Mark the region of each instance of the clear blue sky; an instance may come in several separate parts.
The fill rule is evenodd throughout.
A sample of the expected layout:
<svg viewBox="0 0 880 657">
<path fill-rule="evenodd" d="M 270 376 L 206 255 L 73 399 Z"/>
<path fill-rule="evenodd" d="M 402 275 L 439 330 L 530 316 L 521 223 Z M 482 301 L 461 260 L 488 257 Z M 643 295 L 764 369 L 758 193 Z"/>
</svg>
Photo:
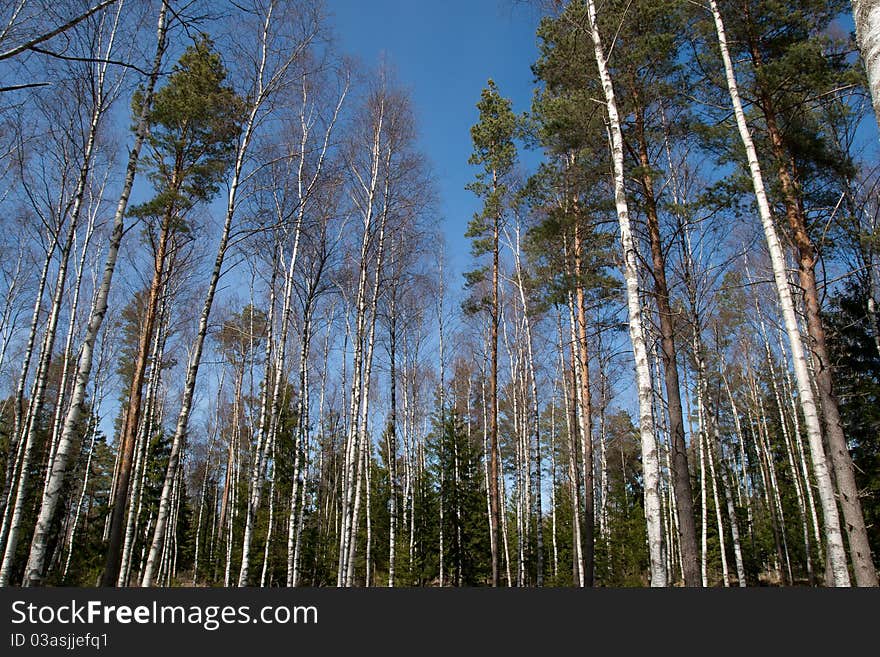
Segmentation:
<svg viewBox="0 0 880 657">
<path fill-rule="evenodd" d="M 477 120 L 476 102 L 488 79 L 493 77 L 503 95 L 512 99 L 516 113 L 529 109 L 533 84 L 530 67 L 537 55 L 535 32 L 539 15 L 531 5 L 511 0 L 326 0 L 341 51 L 360 59 L 365 66 L 376 66 L 383 54 L 396 73 L 398 81 L 412 92 L 421 148 L 430 161 L 437 178 L 440 210 L 445 222 L 450 264 L 456 276 L 471 265 L 470 244 L 463 236 L 468 222 L 478 207 L 478 200 L 463 187 L 473 180 L 474 170 L 466 163 L 472 151 L 469 129 Z"/>
</svg>

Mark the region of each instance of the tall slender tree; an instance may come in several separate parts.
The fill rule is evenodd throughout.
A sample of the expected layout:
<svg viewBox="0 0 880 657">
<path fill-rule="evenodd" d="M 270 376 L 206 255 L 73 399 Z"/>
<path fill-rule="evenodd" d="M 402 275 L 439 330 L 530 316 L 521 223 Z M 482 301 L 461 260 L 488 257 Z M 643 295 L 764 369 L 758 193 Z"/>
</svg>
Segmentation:
<svg viewBox="0 0 880 657">
<path fill-rule="evenodd" d="M 610 128 L 611 153 L 614 173 L 615 204 L 618 218 L 623 252 L 630 335 L 635 361 L 639 406 L 639 428 L 641 441 L 645 504 L 650 562 L 650 586 L 662 587 L 668 584 L 667 570 L 663 557 L 663 536 L 661 522 L 658 449 L 652 413 L 653 389 L 645 339 L 645 328 L 643 324 L 638 266 L 638 256 L 631 228 L 625 184 L 623 138 L 612 78 L 609 73 L 606 56 L 598 24 L 595 3 L 589 0 L 587 5 L 590 31 Z"/>
<path fill-rule="evenodd" d="M 117 582 L 136 435 L 141 417 L 143 389 L 161 290 L 166 281 L 169 242 L 173 234 L 187 231 L 186 214 L 197 203 L 209 200 L 219 191 L 219 185 L 232 161 L 241 118 L 241 104 L 233 89 L 225 84 L 226 70 L 210 39 L 204 35 L 184 52 L 167 82 L 156 94 L 147 116 L 149 154 L 146 165 L 156 194 L 151 200 L 132 209 L 131 214 L 149 220 L 147 231 L 154 244 L 152 279 L 149 286 L 149 295 L 141 328 L 124 422 L 120 437 L 120 464 L 114 492 L 106 562 L 101 584 L 112 587 Z M 134 96 L 133 106 L 138 113 L 144 100 L 141 93 Z"/>
<path fill-rule="evenodd" d="M 466 236 L 473 239 L 473 253 L 477 256 L 491 254 L 489 299 L 480 299 L 480 305 L 488 309 L 490 327 L 489 422 L 488 436 L 489 490 L 492 562 L 492 584 L 497 587 L 499 583 L 499 532 L 503 501 L 500 496 L 499 485 L 498 405 L 498 337 L 500 310 L 500 286 L 499 281 L 500 236 L 510 193 L 509 179 L 516 161 L 516 148 L 514 140 L 517 129 L 517 121 L 509 101 L 502 96 L 491 78 L 482 92 L 478 103 L 479 121 L 471 129 L 474 151 L 469 160 L 470 164 L 483 167 L 476 176 L 476 181 L 468 185 L 468 189 L 483 200 L 483 207 L 470 222 Z M 485 268 L 468 274 L 469 285 L 479 285 L 486 274 Z"/>
<path fill-rule="evenodd" d="M 849 586 L 850 581 L 843 539 L 830 471 L 823 444 L 821 428 L 805 351 L 795 312 L 792 295 L 786 273 L 784 256 L 768 200 L 763 176 L 751 132 L 746 120 L 739 92 L 739 87 L 728 47 L 725 25 L 716 1 L 710 0 L 709 8 L 713 18 L 724 67 L 727 87 L 731 98 L 739 134 L 746 151 L 749 169 L 767 245 L 771 258 L 775 283 L 790 344 L 801 404 L 805 419 L 814 469 L 822 505 L 830 567 L 830 580 L 834 586 Z"/>
</svg>

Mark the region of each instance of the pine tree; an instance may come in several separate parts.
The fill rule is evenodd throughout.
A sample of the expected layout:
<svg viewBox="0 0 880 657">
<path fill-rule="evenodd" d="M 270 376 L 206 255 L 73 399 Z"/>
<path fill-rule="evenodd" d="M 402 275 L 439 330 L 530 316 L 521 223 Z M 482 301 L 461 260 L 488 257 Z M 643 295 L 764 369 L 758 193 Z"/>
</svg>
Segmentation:
<svg viewBox="0 0 880 657">
<path fill-rule="evenodd" d="M 510 101 L 501 96 L 494 82 L 490 78 L 478 104 L 479 120 L 470 130 L 475 150 L 469 160 L 469 164 L 483 166 L 476 178 L 467 188 L 483 200 L 483 207 L 470 222 L 466 236 L 473 239 L 473 251 L 475 256 L 491 254 L 491 287 L 487 298 L 481 298 L 477 305 L 488 310 L 490 322 L 490 399 L 491 407 L 489 419 L 489 485 L 491 549 L 492 557 L 492 585 L 498 587 L 500 579 L 499 570 L 500 518 L 503 509 L 499 491 L 498 438 L 498 335 L 500 309 L 499 270 L 500 234 L 510 190 L 508 180 L 516 161 L 516 149 L 514 138 L 517 131 L 517 120 L 512 110 Z M 487 270 L 481 269 L 468 274 L 468 286 L 476 286 L 484 281 Z"/>
<path fill-rule="evenodd" d="M 131 214 L 148 220 L 146 231 L 155 247 L 153 269 L 145 315 L 142 323 L 124 423 L 119 442 L 120 466 L 115 488 L 105 571 L 101 581 L 104 586 L 116 585 L 119 572 L 125 511 L 129 488 L 136 436 L 142 411 L 142 392 L 160 296 L 166 283 L 169 252 L 173 235 L 188 232 L 185 216 L 195 204 L 209 200 L 219 191 L 219 184 L 232 162 L 240 124 L 241 104 L 233 90 L 225 85 L 226 71 L 207 34 L 184 52 L 165 86 L 158 91 L 147 115 L 149 155 L 144 158 L 155 193 L 154 198 L 131 209 Z M 134 113 L 139 114 L 143 96 L 136 92 L 132 102 Z"/>
</svg>

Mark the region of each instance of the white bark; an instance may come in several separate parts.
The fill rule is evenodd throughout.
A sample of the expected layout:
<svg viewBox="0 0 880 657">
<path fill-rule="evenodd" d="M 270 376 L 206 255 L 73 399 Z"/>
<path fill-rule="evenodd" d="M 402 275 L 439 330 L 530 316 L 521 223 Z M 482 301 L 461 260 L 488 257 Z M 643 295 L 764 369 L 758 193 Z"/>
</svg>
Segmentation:
<svg viewBox="0 0 880 657">
<path fill-rule="evenodd" d="M 353 518 L 355 482 L 360 435 L 359 426 L 361 414 L 363 387 L 363 364 L 364 336 L 367 308 L 367 254 L 371 241 L 370 237 L 375 214 L 374 207 L 378 191 L 381 157 L 381 142 L 385 112 L 384 97 L 380 97 L 374 124 L 370 151 L 369 174 L 365 179 L 353 166 L 352 170 L 364 195 L 359 205 L 364 225 L 360 255 L 358 284 L 355 303 L 356 307 L 353 366 L 349 412 L 349 423 L 345 446 L 342 485 L 343 508 L 337 577 L 337 586 L 348 586 L 348 566 L 352 529 L 357 520 Z"/>
<path fill-rule="evenodd" d="M 853 16 L 858 44 L 868 77 L 868 81 L 876 117 L 880 125 L 880 0 L 852 0 Z"/>
<path fill-rule="evenodd" d="M 803 485 L 806 492 L 806 499 L 809 510 L 814 539 L 820 561 L 824 560 L 818 517 L 808 465 L 801 435 L 800 422 L 798 411 L 797 400 L 792 390 L 792 385 L 789 368 L 783 365 L 783 386 L 786 398 L 790 401 L 791 413 L 793 421 L 793 432 Z M 777 335 L 780 352 L 783 357 L 783 362 L 786 362 L 785 355 L 786 353 L 782 336 L 780 331 Z"/>
<path fill-rule="evenodd" d="M 785 258 L 777 233 L 766 192 L 757 154 L 745 116 L 729 51 L 722 18 L 716 0 L 710 0 L 710 9 L 714 19 L 728 86 L 739 132 L 746 151 L 760 217 L 772 263 L 774 278 L 790 346 L 800 400 L 805 420 L 813 465 L 822 508 L 832 582 L 834 586 L 850 586 L 847 561 L 836 500 L 822 440 L 821 427 L 806 360 L 802 338 L 799 330 L 791 292 L 786 273 Z"/>
<path fill-rule="evenodd" d="M 91 470 L 91 464 L 94 453 L 94 448 L 98 432 L 99 421 L 97 419 L 92 423 L 91 436 L 87 460 L 85 466 L 81 491 L 74 509 L 74 514 L 67 540 L 67 555 L 62 573 L 62 583 L 66 578 L 69 568 L 75 542 L 76 532 L 83 506 L 86 497 Z M 95 398 L 93 413 L 95 418 L 100 418 L 100 412 L 104 397 L 103 382 L 101 375 L 104 348 L 99 358 L 99 371 L 96 377 Z"/>
<path fill-rule="evenodd" d="M 9 526 L 11 504 L 13 500 L 14 486 L 18 476 L 18 466 L 21 460 L 25 441 L 19 440 L 23 418 L 24 395 L 37 335 L 44 294 L 48 279 L 49 269 L 54 252 L 58 245 L 58 232 L 46 227 L 46 238 L 49 243 L 39 277 L 28 334 L 24 351 L 22 367 L 18 380 L 14 398 L 13 427 L 11 435 L 10 455 L 15 450 L 13 460 L 6 468 L 2 506 L 3 519 L 0 528 L 0 550 L 5 544 Z"/>
<path fill-rule="evenodd" d="M 630 335 L 635 361 L 639 406 L 639 427 L 641 442 L 644 483 L 645 511 L 648 538 L 651 586 L 667 586 L 667 572 L 663 557 L 662 516 L 659 489 L 660 471 L 651 408 L 653 394 L 650 369 L 643 333 L 643 326 L 636 246 L 631 229 L 625 187 L 623 140 L 620 121 L 612 82 L 606 63 L 606 58 L 598 27 L 594 0 L 588 0 L 588 10 L 596 60 L 605 98 L 611 136 L 611 146 L 614 171 L 615 201 L 620 229 L 623 253 Z"/>
<path fill-rule="evenodd" d="M 32 37 L 25 42 L 0 53 L 0 60 L 8 59 L 18 55 L 67 31 L 92 15 L 117 2 L 119 0 L 102 0 L 89 8 L 73 17 L 64 23 Z M 8 22 L 3 34 L 0 34 L 0 42 L 6 34 L 25 4 L 22 1 Z"/>
<path fill-rule="evenodd" d="M 701 571 L 702 585 L 704 588 L 708 586 L 707 567 L 707 503 L 705 437 L 702 427 L 698 436 L 699 446 L 700 482 L 701 518 Z M 702 415 L 702 411 L 701 407 L 697 414 Z M 700 421 L 702 425 L 702 416 Z"/>
<path fill-rule="evenodd" d="M 76 378 L 62 432 L 38 515 L 29 555 L 24 585 L 38 584 L 44 577 L 46 542 L 54 516 L 67 468 L 67 463 L 75 438 L 79 419 L 84 409 L 84 403 L 92 366 L 94 346 L 106 314 L 108 298 L 124 228 L 125 213 L 136 173 L 140 151 L 146 131 L 146 116 L 150 106 L 166 45 L 166 5 L 163 1 L 159 14 L 157 28 L 157 46 L 150 75 L 145 87 L 142 111 L 138 120 L 135 141 L 129 156 L 124 183 L 114 217 L 112 234 L 109 242 L 103 277 L 90 315 L 87 330 L 79 353 Z"/>
<path fill-rule="evenodd" d="M 729 587 L 729 577 L 728 564 L 726 552 L 726 542 L 721 509 L 719 502 L 717 479 L 714 461 L 713 450 L 709 449 L 707 455 L 710 471 L 713 500 L 715 510 L 717 530 L 719 539 L 719 546 L 722 565 L 723 587 Z"/>
<path fill-rule="evenodd" d="M 92 175 L 92 161 L 100 123 L 107 110 L 105 81 L 108 64 L 104 63 L 97 67 L 90 80 L 94 88 L 89 126 L 73 198 L 65 204 L 58 218 L 60 228 L 65 219 L 65 214 L 69 211 L 67 237 L 62 248 L 55 289 L 30 402 L 25 434 L 18 438 L 25 441 L 19 473 L 14 509 L 11 516 L 0 574 L 0 587 L 8 583 L 9 573 L 17 546 L 19 526 L 24 505 L 31 457 L 44 401 L 45 392 L 67 278 L 69 260 L 78 228 L 88 182 Z M 116 20 L 112 25 L 106 50 L 107 56 L 112 51 L 119 17 L 117 12 Z M 59 391 L 59 406 L 64 392 L 65 376 Z M 52 446 L 50 444 L 50 464 Z M 26 570 L 25 581 L 29 577 Z"/>
<path fill-rule="evenodd" d="M 196 586 L 198 579 L 202 520 L 205 512 L 209 474 L 212 467 L 213 453 L 219 432 L 221 403 L 224 383 L 224 375 L 221 371 L 217 392 L 217 399 L 213 424 L 209 438 L 199 498 L 197 520 L 195 531 L 194 561 L 191 585 Z M 214 522 L 212 518 L 212 531 L 213 533 Z"/>
<path fill-rule="evenodd" d="M 189 362 L 181 407 L 176 426 L 158 510 L 151 548 L 141 583 L 143 587 L 151 586 L 158 564 L 159 553 L 168 522 L 169 500 L 174 477 L 187 431 L 197 377 L 209 319 L 229 243 L 233 221 L 238 205 L 238 190 L 244 179 L 244 166 L 254 135 L 260 124 L 265 107 L 273 95 L 284 83 L 291 68 L 315 37 L 317 26 L 310 26 L 310 30 L 299 43 L 284 44 L 287 49 L 270 71 L 273 42 L 277 35 L 273 31 L 273 14 L 278 3 L 273 0 L 264 9 L 261 18 L 261 31 L 258 38 L 260 52 L 254 82 L 255 88 L 239 142 L 230 182 L 224 222 L 209 283 L 199 321 L 197 334 Z"/>
<path fill-rule="evenodd" d="M 70 306 L 66 339 L 63 354 L 61 370 L 62 374 L 58 389 L 58 394 L 55 404 L 55 411 L 52 425 L 53 429 L 49 457 L 47 463 L 46 472 L 50 471 L 62 428 L 63 415 L 70 371 L 70 360 L 73 350 L 72 346 L 76 331 L 77 319 L 82 282 L 86 259 L 95 227 L 96 211 L 92 211 L 89 215 L 79 259 L 75 268 L 74 282 Z M 48 476 L 44 481 L 44 487 L 43 494 L 45 494 L 45 487 L 48 483 Z M 74 249 L 76 242 L 76 238 L 74 234 Z M 102 188 L 99 193 L 103 192 Z"/>
<path fill-rule="evenodd" d="M 563 383 L 563 393 L 569 461 L 568 468 L 568 475 L 571 503 L 572 525 L 572 536 L 573 582 L 575 586 L 583 587 L 585 583 L 582 545 L 578 479 L 577 454 L 577 428 L 572 420 L 573 412 L 571 399 L 567 387 L 566 365 L 563 344 L 564 346 L 561 312 L 558 316 L 558 338 L 560 362 L 560 373 Z M 575 371 L 572 364 L 571 372 L 572 392 L 576 389 Z M 570 362 L 574 363 L 573 347 L 574 341 L 571 337 L 569 344 L 572 349 Z M 569 305 L 570 319 L 574 317 Z"/>
</svg>

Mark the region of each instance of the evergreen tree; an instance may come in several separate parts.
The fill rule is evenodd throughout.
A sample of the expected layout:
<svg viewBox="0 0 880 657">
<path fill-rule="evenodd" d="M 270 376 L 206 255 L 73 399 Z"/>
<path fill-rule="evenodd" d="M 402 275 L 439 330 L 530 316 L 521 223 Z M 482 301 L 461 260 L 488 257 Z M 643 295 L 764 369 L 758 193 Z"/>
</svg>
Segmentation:
<svg viewBox="0 0 880 657">
<path fill-rule="evenodd" d="M 168 282 L 168 260 L 172 237 L 188 231 L 184 216 L 193 205 L 210 199 L 217 193 L 219 184 L 232 162 L 240 125 L 241 103 L 233 90 L 225 85 L 226 71 L 208 36 L 203 34 L 198 41 L 184 52 L 164 87 L 157 92 L 147 116 L 148 132 L 146 142 L 150 153 L 142 160 L 155 191 L 153 198 L 131 209 L 131 215 L 147 218 L 146 234 L 154 248 L 153 269 L 146 309 L 139 336 L 125 419 L 119 442 L 120 458 L 119 475 L 116 480 L 105 571 L 101 581 L 104 586 L 116 585 L 119 573 L 126 503 L 128 499 L 136 437 L 141 416 L 144 379 L 161 296 Z M 135 93 L 132 103 L 135 115 L 140 115 L 141 93 Z"/>
<path fill-rule="evenodd" d="M 473 586 L 485 583 L 491 576 L 491 570 L 483 556 L 491 553 L 487 529 L 485 495 L 481 466 L 479 445 L 469 441 L 463 420 L 454 409 L 435 419 L 434 433 L 428 439 L 428 448 L 432 464 L 431 474 L 438 487 L 438 503 L 443 509 L 443 531 L 446 538 L 444 555 L 450 571 L 449 579 L 458 586 Z"/>
<path fill-rule="evenodd" d="M 466 187 L 483 200 L 483 208 L 470 222 L 466 236 L 473 239 L 473 252 L 475 256 L 491 254 L 491 285 L 489 293 L 470 303 L 470 310 L 488 309 L 490 322 L 490 389 L 489 466 L 489 485 L 491 550 L 492 558 L 492 585 L 498 587 L 500 579 L 499 561 L 500 529 L 502 506 L 499 489 L 498 400 L 498 333 L 500 310 L 499 269 L 500 235 L 509 199 L 509 179 L 516 161 L 516 148 L 514 140 L 517 130 L 517 120 L 512 110 L 510 101 L 501 96 L 494 82 L 490 78 L 478 104 L 479 120 L 470 130 L 475 150 L 469 160 L 469 164 L 482 166 L 474 182 Z M 467 274 L 468 287 L 479 288 L 487 274 L 486 267 Z"/>
</svg>

